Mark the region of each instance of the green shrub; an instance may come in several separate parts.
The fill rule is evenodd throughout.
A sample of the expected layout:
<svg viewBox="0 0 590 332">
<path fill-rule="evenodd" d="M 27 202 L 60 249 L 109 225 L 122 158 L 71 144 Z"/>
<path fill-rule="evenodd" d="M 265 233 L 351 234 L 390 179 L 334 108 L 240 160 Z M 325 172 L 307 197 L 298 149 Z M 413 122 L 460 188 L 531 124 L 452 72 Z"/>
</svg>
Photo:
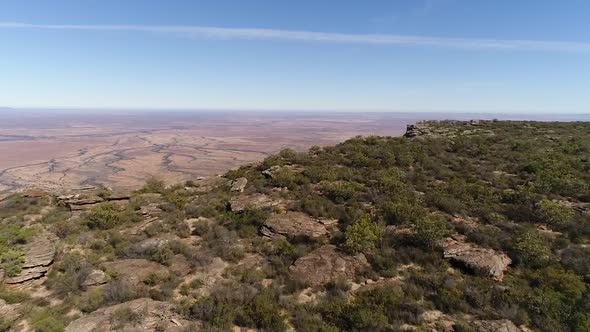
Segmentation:
<svg viewBox="0 0 590 332">
<path fill-rule="evenodd" d="M 33 327 L 36 332 L 60 332 L 64 331 L 64 319 L 60 315 L 55 312 L 48 310 L 37 310 L 31 314 L 31 322 Z"/>
<path fill-rule="evenodd" d="M 270 331 L 286 331 L 287 327 L 284 321 L 285 319 L 281 312 L 277 302 L 278 300 L 278 294 L 269 289 L 265 288 L 258 292 L 246 307 L 243 320 L 249 326 L 257 327 L 257 328 Z"/>
<path fill-rule="evenodd" d="M 356 253 L 369 251 L 375 249 L 377 243 L 383 238 L 384 230 L 382 226 L 372 221 L 369 216 L 364 216 L 351 225 L 347 227 L 345 234 L 345 240 L 344 247 L 351 252 Z"/>
<path fill-rule="evenodd" d="M 103 290 L 103 298 L 105 304 L 116 304 L 126 302 L 140 297 L 145 294 L 135 285 L 126 279 L 113 279 Z"/>
<path fill-rule="evenodd" d="M 435 216 L 429 216 L 418 220 L 415 224 L 415 229 L 414 240 L 416 244 L 429 248 L 431 248 L 439 244 L 439 243 L 447 233 L 446 225 L 443 218 Z"/>
<path fill-rule="evenodd" d="M 430 204 L 434 206 L 440 210 L 450 214 L 456 214 L 461 212 L 466 209 L 465 203 L 455 197 L 446 194 L 441 192 L 436 192 L 428 196 L 428 200 Z"/>
<path fill-rule="evenodd" d="M 541 202 L 539 202 L 537 207 L 541 221 L 555 227 L 562 227 L 572 222 L 575 216 L 575 212 L 570 208 L 562 205 L 558 203 L 544 198 Z"/>
<path fill-rule="evenodd" d="M 19 303 L 26 301 L 30 299 L 30 294 L 24 291 L 13 289 L 9 289 L 1 287 L 0 288 L 0 299 L 2 299 L 7 302 L 6 303 L 10 304 Z"/>
<path fill-rule="evenodd" d="M 17 276 L 22 270 L 22 267 L 25 261 L 23 255 L 20 251 L 8 249 L 0 254 L 0 267 L 2 267 L 6 276 L 11 277 Z"/>
<path fill-rule="evenodd" d="M 536 230 L 530 230 L 518 236 L 514 239 L 512 247 L 518 262 L 534 267 L 545 265 L 549 260 L 551 252 L 547 240 L 540 235 Z"/>
<path fill-rule="evenodd" d="M 148 180 L 144 186 L 140 191 L 144 193 L 159 193 L 163 194 L 165 192 L 166 188 L 165 184 L 163 181 L 153 178 L 152 178 Z"/>
<path fill-rule="evenodd" d="M 425 217 L 426 211 L 423 206 L 416 201 L 407 198 L 405 199 L 400 199 L 393 202 L 388 202 L 384 204 L 382 208 L 385 221 L 389 224 L 395 224 L 414 223 L 421 219 Z"/>
<path fill-rule="evenodd" d="M 85 313 L 89 313 L 95 311 L 103 305 L 104 300 L 104 296 L 102 290 L 98 288 L 94 288 L 84 293 L 78 298 L 77 305 L 80 310 Z"/>
<path fill-rule="evenodd" d="M 87 226 L 91 229 L 95 229 L 106 230 L 110 229 L 116 226 L 122 222 L 122 211 L 118 208 L 116 204 L 112 203 L 103 203 L 93 208 L 86 214 L 85 218 Z"/>
<path fill-rule="evenodd" d="M 78 253 L 65 254 L 55 265 L 54 270 L 50 273 L 47 285 L 61 295 L 65 295 L 79 292 L 82 288 L 82 284 L 86 279 L 88 275 L 92 270 L 92 266 Z"/>
<path fill-rule="evenodd" d="M 193 230 L 193 234 L 200 236 L 202 236 L 208 232 L 210 228 L 209 226 L 209 222 L 206 220 L 201 219 L 194 222 L 193 225 L 194 229 Z"/>
<path fill-rule="evenodd" d="M 339 214 L 339 209 L 337 205 L 333 202 L 327 198 L 316 194 L 309 194 L 311 195 L 306 195 L 299 200 L 297 204 L 299 210 L 318 218 L 337 218 Z"/>
<path fill-rule="evenodd" d="M 353 182 L 341 181 L 335 181 L 331 182 L 327 181 L 321 181 L 320 184 L 320 189 L 323 194 L 324 195 L 333 201 L 337 203 L 341 203 L 350 200 L 361 193 L 363 188 L 361 184 Z"/>
<path fill-rule="evenodd" d="M 113 312 L 110 318 L 110 322 L 114 329 L 117 330 L 122 329 L 127 326 L 134 326 L 138 325 L 142 322 L 144 315 L 143 313 L 139 313 L 134 311 L 128 307 L 125 306 L 117 309 Z"/>
</svg>

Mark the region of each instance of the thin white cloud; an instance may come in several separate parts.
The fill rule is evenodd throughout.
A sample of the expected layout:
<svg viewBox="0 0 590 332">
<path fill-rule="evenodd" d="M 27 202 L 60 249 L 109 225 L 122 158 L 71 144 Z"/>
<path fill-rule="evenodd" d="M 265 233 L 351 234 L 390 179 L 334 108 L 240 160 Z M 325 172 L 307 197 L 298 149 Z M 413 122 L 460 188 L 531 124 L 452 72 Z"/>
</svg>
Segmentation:
<svg viewBox="0 0 590 332">
<path fill-rule="evenodd" d="M 575 42 L 536 40 L 479 39 L 475 38 L 450 38 L 404 35 L 382 34 L 349 34 L 288 30 L 245 28 L 227 28 L 196 26 L 161 26 L 139 25 L 59 25 L 6 22 L 0 22 L 0 29 L 88 30 L 97 31 L 134 31 L 141 32 L 179 34 L 188 37 L 199 38 L 222 39 L 298 41 L 386 45 L 421 46 L 476 50 L 509 50 L 563 52 L 590 52 L 590 42 Z"/>
</svg>

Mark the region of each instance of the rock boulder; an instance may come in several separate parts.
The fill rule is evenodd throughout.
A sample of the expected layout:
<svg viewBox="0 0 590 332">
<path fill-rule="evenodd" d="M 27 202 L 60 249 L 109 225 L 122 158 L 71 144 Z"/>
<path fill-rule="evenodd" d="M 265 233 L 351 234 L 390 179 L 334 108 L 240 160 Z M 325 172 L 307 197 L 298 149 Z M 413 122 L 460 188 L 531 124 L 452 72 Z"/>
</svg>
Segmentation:
<svg viewBox="0 0 590 332">
<path fill-rule="evenodd" d="M 87 288 L 104 284 L 108 282 L 108 277 L 102 270 L 94 269 L 86 276 L 86 278 L 81 285 L 83 288 Z"/>
<path fill-rule="evenodd" d="M 307 255 L 296 260 L 294 264 L 289 269 L 292 275 L 295 279 L 313 286 L 318 286 L 327 284 L 340 279 L 346 279 L 351 280 L 358 274 L 368 268 L 369 264 L 366 258 L 363 254 L 352 256 L 340 251 L 334 245 L 325 245 L 313 251 Z"/>
<path fill-rule="evenodd" d="M 317 238 L 328 234 L 329 233 L 326 225 L 319 220 L 301 212 L 288 212 L 284 214 L 274 214 L 268 218 L 264 225 L 271 233 L 282 235 L 289 237 L 298 237 Z"/>
<path fill-rule="evenodd" d="M 276 207 L 280 206 L 283 202 L 279 200 L 275 200 L 267 195 L 259 193 L 249 195 L 242 195 L 234 197 L 229 201 L 229 207 L 232 212 L 242 212 L 250 208 L 259 209 L 267 208 Z"/>
<path fill-rule="evenodd" d="M 230 190 L 236 192 L 243 192 L 248 182 L 248 181 L 246 178 L 242 177 L 240 178 L 239 178 L 230 182 L 230 186 L 231 186 Z"/>
<path fill-rule="evenodd" d="M 139 331 L 167 331 L 180 330 L 190 324 L 174 312 L 174 307 L 171 303 L 156 301 L 146 298 L 141 298 L 135 300 L 99 309 L 70 323 L 66 328 L 65 332 L 91 331 L 98 332 L 102 332 L 113 331 L 122 328 L 131 329 Z M 129 310 L 139 316 L 136 322 L 118 322 L 116 313 L 122 310 Z"/>
<path fill-rule="evenodd" d="M 502 280 L 504 272 L 511 263 L 511 259 L 504 253 L 498 253 L 491 249 L 484 248 L 468 243 L 462 242 L 449 238 L 443 243 L 443 253 L 445 258 L 448 258 L 465 265 L 467 267 L 477 273 L 491 277 L 498 281 Z"/>
</svg>

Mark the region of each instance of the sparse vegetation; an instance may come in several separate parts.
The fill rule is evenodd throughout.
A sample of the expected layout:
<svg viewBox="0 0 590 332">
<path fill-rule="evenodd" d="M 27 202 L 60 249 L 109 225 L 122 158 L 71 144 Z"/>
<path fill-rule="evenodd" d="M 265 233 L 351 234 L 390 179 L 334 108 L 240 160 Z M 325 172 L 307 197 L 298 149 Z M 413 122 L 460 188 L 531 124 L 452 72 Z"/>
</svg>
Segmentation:
<svg viewBox="0 0 590 332">
<path fill-rule="evenodd" d="M 13 195 L 0 203 L 0 265 L 6 278 L 17 276 L 25 269 L 25 246 L 44 228 L 60 237 L 50 271 L 42 277 L 53 298 L 41 299 L 8 287 L 0 287 L 0 300 L 23 309 L 18 312 L 36 331 L 62 331 L 69 322 L 71 309 L 79 309 L 83 318 L 103 307 L 121 305 L 107 320 L 116 329 L 134 329 L 149 316 L 157 321 L 156 330 L 166 330 L 168 320 L 157 320 L 150 312 L 134 311 L 124 303 L 137 299 L 161 301 L 175 308 L 170 314 L 196 323 L 184 330 L 228 330 L 235 326 L 270 331 L 360 331 L 437 330 L 446 321 L 459 331 L 473 331 L 475 322 L 505 320 L 539 331 L 588 331 L 590 324 L 590 250 L 590 127 L 585 123 L 549 123 L 486 121 L 478 122 L 426 122 L 430 134 L 418 138 L 356 137 L 332 147 L 315 147 L 306 152 L 285 150 L 258 163 L 230 171 L 223 177 L 171 186 L 152 179 L 127 202 L 108 201 L 114 194 L 105 190 L 90 194 L 104 199 L 74 218 L 66 205 L 40 212 L 51 200 Z M 480 267 L 447 257 L 445 246 L 449 243 L 469 244 L 468 251 L 493 255 L 511 265 L 496 279 Z M 293 236 L 275 231 L 267 220 L 287 212 L 306 216 L 300 222 L 311 224 L 314 236 Z M 258 196 L 264 199 L 234 210 L 232 199 Z M 248 181 L 244 192 L 232 191 L 230 180 L 245 177 Z M 91 272 L 104 271 L 109 275 L 100 281 L 89 280 Z M 15 323 L 0 318 L 0 331 L 7 330 Z M 43 218 L 25 222 L 27 213 L 43 213 Z M 294 273 L 302 261 L 310 266 L 302 275 Z"/>
</svg>

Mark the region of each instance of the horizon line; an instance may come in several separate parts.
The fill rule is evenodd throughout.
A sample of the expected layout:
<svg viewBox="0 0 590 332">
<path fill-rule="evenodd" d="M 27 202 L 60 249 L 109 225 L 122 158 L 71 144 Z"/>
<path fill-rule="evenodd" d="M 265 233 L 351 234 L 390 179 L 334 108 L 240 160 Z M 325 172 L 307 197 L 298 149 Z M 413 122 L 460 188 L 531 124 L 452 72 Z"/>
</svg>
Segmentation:
<svg viewBox="0 0 590 332">
<path fill-rule="evenodd" d="M 590 52 L 590 42 L 542 40 L 477 38 L 462 38 L 388 34 L 354 34 L 297 30 L 291 30 L 256 28 L 227 28 L 208 26 L 184 26 L 109 24 L 82 25 L 72 24 L 38 24 L 15 22 L 0 22 L 0 29 L 20 29 L 67 30 L 98 31 L 128 31 L 173 34 L 193 38 L 224 40 L 263 40 L 286 41 L 342 43 L 408 46 L 419 46 L 471 50 L 503 50 L 526 51 L 565 52 Z"/>
<path fill-rule="evenodd" d="M 380 109 L 365 110 L 361 109 L 288 109 L 260 108 L 202 108 L 160 107 L 156 108 L 138 107 L 103 107 L 81 106 L 67 106 L 63 107 L 57 106 L 40 107 L 36 106 L 32 107 L 20 106 L 15 107 L 7 106 L 0 106 L 0 111 L 8 110 L 23 111 L 105 111 L 127 111 L 150 112 L 258 112 L 262 113 L 271 112 L 277 112 L 281 113 L 292 112 L 309 113 L 316 112 L 337 114 L 338 113 L 354 113 L 385 114 L 389 113 L 406 114 L 420 113 L 425 114 L 430 113 L 434 114 L 441 113 L 464 114 L 513 115 L 528 115 L 532 114 L 565 116 L 572 115 L 579 115 L 590 116 L 590 111 L 569 111 L 562 113 L 557 112 L 554 110 L 508 110 L 504 111 L 486 110 L 464 110 L 442 109 L 435 110 L 421 109 L 392 110 Z"/>
</svg>

